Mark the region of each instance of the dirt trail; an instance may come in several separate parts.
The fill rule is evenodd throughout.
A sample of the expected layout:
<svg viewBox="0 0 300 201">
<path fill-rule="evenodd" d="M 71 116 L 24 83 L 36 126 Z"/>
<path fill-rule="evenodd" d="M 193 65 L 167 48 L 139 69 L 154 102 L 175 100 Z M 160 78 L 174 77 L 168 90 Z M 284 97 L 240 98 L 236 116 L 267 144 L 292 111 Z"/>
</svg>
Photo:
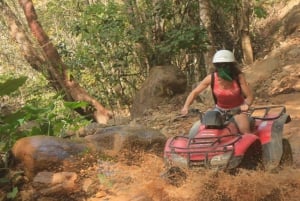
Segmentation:
<svg viewBox="0 0 300 201">
<path fill-rule="evenodd" d="M 276 174 L 265 172 L 259 172 L 245 171 L 236 176 L 233 176 L 223 173 L 216 175 L 211 172 L 191 172 L 185 185 L 177 189 L 176 188 L 165 185 L 164 189 L 168 194 L 172 200 L 197 200 L 201 201 L 222 200 L 245 200 L 249 201 L 254 200 L 268 201 L 285 200 L 299 200 L 300 194 L 299 188 L 300 186 L 300 142 L 300 106 L 299 108 L 300 93 L 293 93 L 289 94 L 284 94 L 273 97 L 268 101 L 275 105 L 285 105 L 289 114 L 292 116 L 292 122 L 285 125 L 284 134 L 290 141 L 292 146 L 294 159 L 294 166 L 292 167 L 286 168 Z"/>
<path fill-rule="evenodd" d="M 182 186 L 178 187 L 173 186 L 167 183 L 160 176 L 164 168 L 162 158 L 152 156 L 145 154 L 137 167 L 130 167 L 126 172 L 135 178 L 126 186 L 126 190 L 115 191 L 115 196 L 111 196 L 108 200 L 121 200 L 144 201 L 148 200 L 161 201 L 180 201 L 184 200 L 195 201 L 238 201 L 242 200 L 249 201 L 283 201 L 285 200 L 298 201 L 300 197 L 300 108 L 299 104 L 300 96 L 300 70 L 299 66 L 300 60 L 300 33 L 290 38 L 279 41 L 279 46 L 275 49 L 263 59 L 256 62 L 253 66 L 249 67 L 251 72 L 245 72 L 250 78 L 250 83 L 254 85 L 255 94 L 257 95 L 254 106 L 271 105 L 285 105 L 292 119 L 290 123 L 286 124 L 284 128 L 284 137 L 288 138 L 292 146 L 294 163 L 292 167 L 286 167 L 277 173 L 272 173 L 261 171 L 243 171 L 235 176 L 220 172 L 217 174 L 210 171 L 188 171 L 187 181 Z M 197 117 L 187 119 L 177 122 L 169 121 L 179 112 L 181 105 L 176 105 L 169 108 L 159 108 L 159 112 L 152 111 L 148 118 L 143 121 L 147 126 L 159 129 L 167 136 L 179 135 L 187 132 Z M 204 105 L 199 103 L 200 107 Z"/>
<path fill-rule="evenodd" d="M 164 170 L 163 158 L 145 153 L 139 155 L 139 161 L 135 161 L 134 165 L 128 166 L 123 162 L 116 164 L 114 169 L 116 174 L 111 179 L 116 182 L 113 188 L 108 187 L 106 192 L 104 187 L 100 189 L 104 196 L 94 200 L 125 201 L 180 201 L 184 200 L 195 201 L 279 201 L 287 200 L 292 201 L 298 201 L 300 196 L 300 127 L 300 106 L 299 108 L 300 93 L 294 93 L 277 95 L 269 98 L 267 104 L 264 101 L 255 103 L 257 106 L 266 105 L 285 105 L 289 114 L 292 118 L 292 122 L 285 125 L 284 134 L 290 141 L 293 149 L 294 163 L 293 167 L 286 167 L 278 172 L 273 173 L 262 171 L 254 171 L 244 170 L 235 176 L 220 172 L 216 173 L 210 170 L 194 171 L 186 170 L 188 174 L 187 179 L 182 186 L 178 187 L 172 185 L 166 182 L 161 176 Z M 170 108 L 161 108 L 160 112 L 152 114 L 153 120 L 157 114 L 157 117 L 164 118 L 164 122 L 157 118 L 152 122 L 148 121 L 149 126 L 154 124 L 162 131 L 166 130 L 171 135 L 177 135 L 187 133 L 190 127 L 197 117 L 192 117 L 178 122 L 168 123 L 178 111 L 171 111 Z M 168 112 L 161 111 L 165 109 L 170 111 Z M 130 178 L 129 182 L 125 178 Z M 161 123 L 161 127 L 157 126 Z"/>
</svg>

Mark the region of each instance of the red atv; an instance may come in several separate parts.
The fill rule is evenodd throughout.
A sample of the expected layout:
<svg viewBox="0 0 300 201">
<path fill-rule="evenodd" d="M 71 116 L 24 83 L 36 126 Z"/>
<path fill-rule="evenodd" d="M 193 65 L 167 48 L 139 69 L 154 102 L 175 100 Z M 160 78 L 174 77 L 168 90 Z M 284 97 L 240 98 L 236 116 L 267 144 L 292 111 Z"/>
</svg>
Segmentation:
<svg viewBox="0 0 300 201">
<path fill-rule="evenodd" d="M 250 133 L 240 134 L 238 129 L 232 117 L 233 115 L 232 111 L 222 114 L 217 111 L 209 111 L 200 114 L 201 123 L 197 130 L 196 134 L 192 136 L 175 136 L 167 140 L 164 150 L 164 159 L 168 167 L 187 168 L 202 167 L 228 171 L 238 168 L 256 169 L 258 167 L 262 167 L 268 170 L 272 170 L 284 164 L 292 164 L 292 154 L 291 147 L 288 140 L 283 137 L 283 130 L 284 124 L 290 122 L 291 118 L 286 112 L 285 106 L 268 106 L 266 107 L 259 107 L 251 108 L 248 113 L 252 131 Z"/>
</svg>

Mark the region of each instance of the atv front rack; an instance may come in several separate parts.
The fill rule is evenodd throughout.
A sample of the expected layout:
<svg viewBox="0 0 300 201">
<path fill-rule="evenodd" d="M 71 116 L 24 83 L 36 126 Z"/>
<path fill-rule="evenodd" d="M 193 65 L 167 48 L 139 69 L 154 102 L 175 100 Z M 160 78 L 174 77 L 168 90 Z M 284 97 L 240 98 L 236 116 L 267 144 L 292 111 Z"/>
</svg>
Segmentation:
<svg viewBox="0 0 300 201">
<path fill-rule="evenodd" d="M 170 156 L 175 155 L 182 158 L 186 159 L 187 167 L 196 166 L 210 166 L 209 162 L 211 158 L 217 155 L 221 155 L 227 152 L 234 153 L 235 146 L 233 145 L 242 138 L 240 134 L 229 134 L 231 135 L 213 136 L 214 137 L 209 136 L 192 138 L 189 138 L 185 136 L 177 136 L 173 138 L 169 144 L 169 151 L 166 151 L 166 154 Z M 177 143 L 182 142 L 184 143 Z"/>
</svg>

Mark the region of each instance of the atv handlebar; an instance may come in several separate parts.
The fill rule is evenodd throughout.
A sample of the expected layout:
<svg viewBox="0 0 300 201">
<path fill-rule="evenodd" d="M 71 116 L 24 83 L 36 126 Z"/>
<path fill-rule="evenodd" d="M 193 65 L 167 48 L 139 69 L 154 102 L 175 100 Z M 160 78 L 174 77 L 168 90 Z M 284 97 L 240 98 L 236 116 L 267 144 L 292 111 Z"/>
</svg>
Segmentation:
<svg viewBox="0 0 300 201">
<path fill-rule="evenodd" d="M 177 121 L 181 119 L 184 119 L 189 117 L 193 117 L 199 115 L 199 116 L 203 114 L 203 112 L 198 109 L 191 108 L 193 109 L 189 109 L 187 114 L 185 115 L 180 114 L 175 116 L 173 119 L 173 121 Z"/>
<path fill-rule="evenodd" d="M 273 106 L 264 106 L 254 107 L 250 107 L 248 111 L 242 111 L 238 108 L 231 110 L 225 111 L 225 115 L 231 116 L 242 113 L 246 113 L 249 117 L 260 120 L 273 120 L 279 118 L 282 114 L 286 113 L 286 107 L 282 105 L 275 105 Z M 188 114 L 186 115 L 179 115 L 173 120 L 177 119 L 181 119 L 186 118 L 192 116 L 200 115 L 200 118 L 205 112 L 193 108 L 188 110 Z"/>
</svg>

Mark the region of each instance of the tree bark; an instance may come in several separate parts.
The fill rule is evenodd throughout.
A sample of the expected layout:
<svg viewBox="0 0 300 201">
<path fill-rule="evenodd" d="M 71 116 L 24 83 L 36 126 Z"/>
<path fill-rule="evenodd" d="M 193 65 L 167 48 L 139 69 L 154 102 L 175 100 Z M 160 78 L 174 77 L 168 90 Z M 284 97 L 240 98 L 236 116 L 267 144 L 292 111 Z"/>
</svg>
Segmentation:
<svg viewBox="0 0 300 201">
<path fill-rule="evenodd" d="M 241 44 L 243 52 L 243 59 L 245 64 L 248 65 L 253 63 L 253 51 L 251 43 L 251 40 L 249 32 L 249 24 L 250 24 L 249 20 L 251 8 L 250 10 L 250 4 L 248 0 L 244 0 L 242 1 L 241 18 Z"/>
<path fill-rule="evenodd" d="M 205 28 L 206 28 L 208 36 L 208 39 L 210 43 L 210 46 L 208 46 L 208 51 L 204 54 L 204 58 L 206 67 L 206 71 L 209 72 L 214 68 L 212 62 L 212 58 L 215 52 L 215 43 L 213 37 L 213 32 L 211 26 L 210 6 L 209 0 L 200 0 L 198 1 L 199 5 L 199 11 L 200 21 Z"/>
<path fill-rule="evenodd" d="M 147 67 L 147 74 L 149 75 L 150 68 L 153 66 L 153 63 L 150 58 L 151 58 L 153 54 L 152 49 L 148 42 L 145 38 L 138 40 L 135 47 L 137 51 L 136 52 L 141 68 Z M 126 11 L 129 17 L 130 24 L 133 26 L 133 29 L 138 30 L 143 26 L 145 20 L 143 16 L 139 10 L 137 5 L 137 1 L 135 0 L 124 0 L 124 4 L 126 4 L 127 9 Z M 143 32 L 142 35 L 146 35 Z"/>
<path fill-rule="evenodd" d="M 39 22 L 33 4 L 31 0 L 18 0 L 21 6 L 27 19 L 28 25 L 33 35 L 39 43 L 39 48 L 34 48 L 35 46 L 28 36 L 24 28 L 10 8 L 3 0 L 0 0 L 0 10 L 1 10 L 9 28 L 11 37 L 19 44 L 25 58 L 32 67 L 45 75 L 51 85 L 58 91 L 64 93 L 64 99 L 67 101 L 86 101 L 95 109 L 91 110 L 83 108 L 76 109 L 77 112 L 86 117 L 91 118 L 99 123 L 106 124 L 109 118 L 111 118 L 112 113 L 101 105 L 97 100 L 86 92 L 68 73 L 68 67 L 62 61 L 56 49 L 47 36 Z"/>
</svg>

